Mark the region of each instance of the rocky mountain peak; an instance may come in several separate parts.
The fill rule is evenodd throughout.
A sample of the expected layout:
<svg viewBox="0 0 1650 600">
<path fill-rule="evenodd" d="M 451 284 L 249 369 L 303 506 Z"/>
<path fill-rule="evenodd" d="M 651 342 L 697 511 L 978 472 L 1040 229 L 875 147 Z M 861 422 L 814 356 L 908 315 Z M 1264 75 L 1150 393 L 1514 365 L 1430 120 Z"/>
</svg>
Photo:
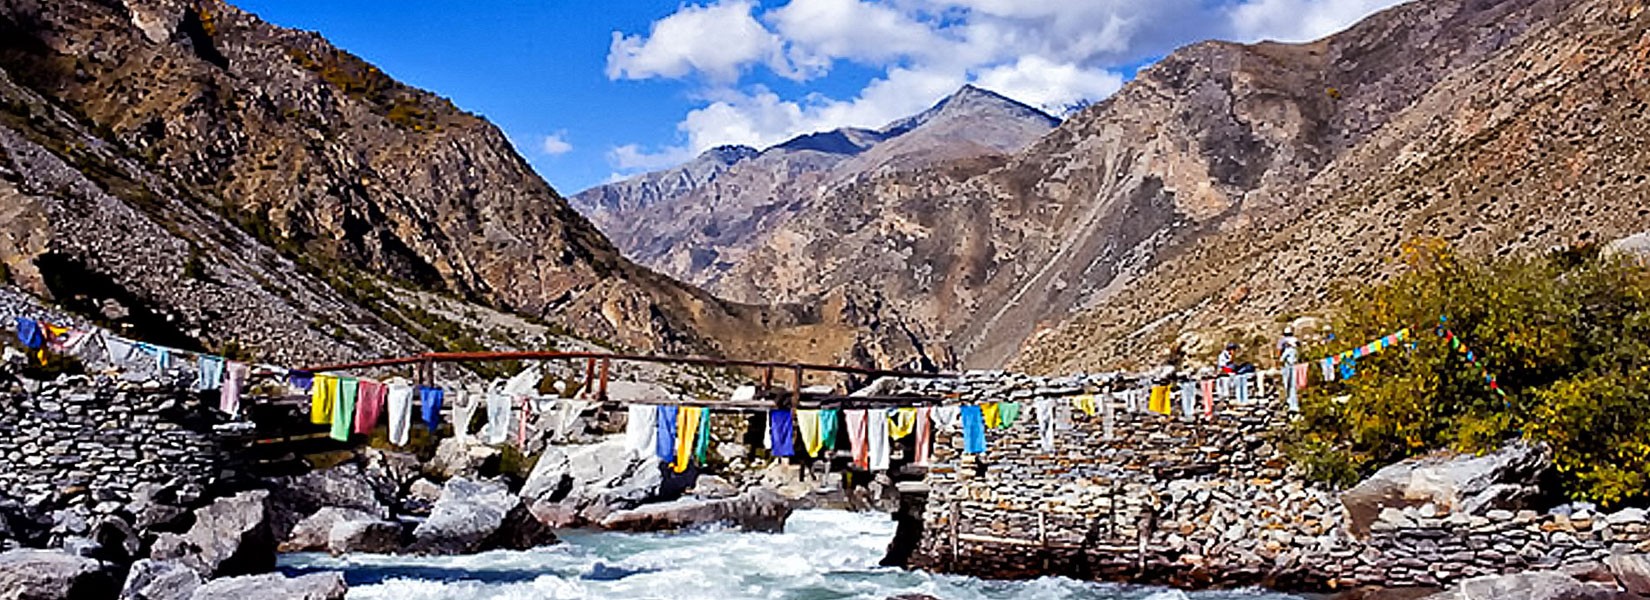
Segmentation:
<svg viewBox="0 0 1650 600">
<path fill-rule="evenodd" d="M 741 255 L 765 245 L 769 233 L 796 215 L 816 210 L 828 211 L 838 189 L 869 174 L 918 170 L 944 162 L 1010 153 L 1025 147 L 1057 126 L 1060 120 L 996 93 L 969 84 L 922 112 L 875 130 L 849 127 L 800 135 L 731 165 L 720 161 L 707 171 L 694 166 L 705 159 L 581 192 L 571 200 L 631 258 L 660 271 L 702 285 L 715 286 L 719 274 L 736 266 Z M 734 290 L 716 290 L 739 297 L 749 297 Z"/>
<path fill-rule="evenodd" d="M 742 160 L 755 157 L 759 154 L 758 150 L 749 146 L 741 145 L 720 145 L 712 148 L 700 154 L 695 160 L 709 160 L 719 162 L 725 165 L 731 165 Z"/>
<path fill-rule="evenodd" d="M 583 214 L 599 228 L 606 229 L 614 216 L 645 208 L 664 199 L 680 196 L 707 184 L 734 165 L 760 155 L 759 151 L 749 146 L 739 145 L 724 145 L 714 147 L 701 153 L 692 160 L 672 168 L 640 174 L 618 181 L 593 187 L 568 199 L 570 205 Z"/>
<path fill-rule="evenodd" d="M 888 135 L 878 131 L 850 127 L 821 132 L 803 134 L 769 148 L 766 152 L 786 152 L 809 151 L 843 155 L 855 155 L 886 139 Z"/>
<path fill-rule="evenodd" d="M 970 84 L 966 84 L 957 91 L 942 99 L 930 108 L 916 115 L 895 121 L 886 125 L 879 131 L 887 137 L 891 138 L 919 128 L 929 123 L 954 119 L 995 118 L 1022 119 L 1051 128 L 1060 125 L 1059 119 L 1035 108 L 992 91 Z"/>
</svg>

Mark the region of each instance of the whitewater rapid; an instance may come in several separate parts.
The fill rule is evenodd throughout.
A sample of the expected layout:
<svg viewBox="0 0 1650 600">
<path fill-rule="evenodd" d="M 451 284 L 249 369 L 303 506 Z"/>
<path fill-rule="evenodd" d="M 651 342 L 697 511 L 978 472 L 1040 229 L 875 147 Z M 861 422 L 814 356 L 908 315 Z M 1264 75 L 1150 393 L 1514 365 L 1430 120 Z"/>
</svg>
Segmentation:
<svg viewBox="0 0 1650 600">
<path fill-rule="evenodd" d="M 794 513 L 782 534 L 743 533 L 725 529 L 673 534 L 567 533 L 560 545 L 524 552 L 492 552 L 462 557 L 425 557 L 358 555 L 337 558 L 319 554 L 284 555 L 280 564 L 286 573 L 343 570 L 350 585 L 349 600 L 453 600 L 628 599 L 695 600 L 779 599 L 792 600 L 883 600 L 899 594 L 924 594 L 945 600 L 1043 599 L 1055 600 L 1286 600 L 1294 596 L 1259 591 L 1185 592 L 1156 588 L 1089 583 L 1057 578 L 1005 582 L 901 570 L 876 566 L 894 533 L 894 522 L 882 514 L 811 510 Z"/>
</svg>

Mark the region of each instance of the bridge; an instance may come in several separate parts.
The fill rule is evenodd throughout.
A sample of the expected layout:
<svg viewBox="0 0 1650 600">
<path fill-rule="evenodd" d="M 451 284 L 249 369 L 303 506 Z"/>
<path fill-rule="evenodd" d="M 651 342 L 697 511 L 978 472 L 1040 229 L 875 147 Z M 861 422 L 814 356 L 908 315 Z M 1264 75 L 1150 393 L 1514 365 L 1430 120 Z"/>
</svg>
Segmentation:
<svg viewBox="0 0 1650 600">
<path fill-rule="evenodd" d="M 610 367 L 616 361 L 688 366 L 750 369 L 759 372 L 757 398 L 750 400 L 718 399 L 691 399 L 669 400 L 671 404 L 729 409 L 764 410 L 779 408 L 867 408 L 930 405 L 942 402 L 946 398 L 935 396 L 851 394 L 808 392 L 804 384 L 810 372 L 872 379 L 887 377 L 899 379 L 953 379 L 960 376 L 955 373 L 884 369 L 853 366 L 735 359 L 697 356 L 661 356 L 597 352 L 525 351 L 521 352 L 433 352 L 401 357 L 311 366 L 301 370 L 313 373 L 334 373 L 376 368 L 408 366 L 413 368 L 412 380 L 422 385 L 435 385 L 437 364 L 518 361 L 584 361 L 586 385 L 582 391 L 584 399 L 607 402 Z M 790 375 L 790 387 L 785 391 L 775 387 L 776 376 Z"/>
</svg>

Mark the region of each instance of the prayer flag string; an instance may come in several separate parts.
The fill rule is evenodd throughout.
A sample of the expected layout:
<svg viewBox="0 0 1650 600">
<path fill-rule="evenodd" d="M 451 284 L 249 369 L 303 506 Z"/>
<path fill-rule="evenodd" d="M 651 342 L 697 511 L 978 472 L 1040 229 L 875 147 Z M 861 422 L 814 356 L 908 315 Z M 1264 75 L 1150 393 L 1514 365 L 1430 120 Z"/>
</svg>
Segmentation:
<svg viewBox="0 0 1650 600">
<path fill-rule="evenodd" d="M 1374 340 L 1360 347 L 1321 359 L 1321 366 L 1326 378 L 1331 381 L 1338 379 L 1348 379 L 1356 375 L 1356 363 L 1358 359 L 1380 352 L 1388 348 L 1399 345 L 1410 338 L 1410 328 L 1404 328 L 1393 333 Z"/>
<path fill-rule="evenodd" d="M 1496 377 L 1479 361 L 1477 356 L 1466 343 L 1461 340 L 1447 325 L 1448 320 L 1447 316 L 1440 316 L 1437 334 L 1445 339 L 1450 347 L 1462 355 L 1478 372 L 1483 378 L 1488 387 L 1498 395 L 1504 398 L 1506 394 L 1500 386 Z"/>
</svg>

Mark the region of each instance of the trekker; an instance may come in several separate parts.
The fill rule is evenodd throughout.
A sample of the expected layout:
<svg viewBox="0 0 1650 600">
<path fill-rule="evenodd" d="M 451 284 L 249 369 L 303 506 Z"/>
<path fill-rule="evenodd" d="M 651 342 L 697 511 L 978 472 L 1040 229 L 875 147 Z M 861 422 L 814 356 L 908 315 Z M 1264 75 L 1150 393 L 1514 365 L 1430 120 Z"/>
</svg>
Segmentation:
<svg viewBox="0 0 1650 600">
<path fill-rule="evenodd" d="M 1233 343 L 1228 343 L 1225 348 L 1220 354 L 1218 359 L 1217 366 L 1222 374 L 1232 374 L 1236 372 L 1235 362 L 1235 355 L 1240 345 Z"/>
<path fill-rule="evenodd" d="M 1293 375 L 1294 369 L 1298 360 L 1299 342 L 1294 333 L 1292 327 L 1286 327 L 1278 343 L 1278 355 L 1281 365 L 1281 374 L 1287 403 L 1291 411 L 1299 412 L 1299 405 L 1295 379 Z"/>
</svg>

